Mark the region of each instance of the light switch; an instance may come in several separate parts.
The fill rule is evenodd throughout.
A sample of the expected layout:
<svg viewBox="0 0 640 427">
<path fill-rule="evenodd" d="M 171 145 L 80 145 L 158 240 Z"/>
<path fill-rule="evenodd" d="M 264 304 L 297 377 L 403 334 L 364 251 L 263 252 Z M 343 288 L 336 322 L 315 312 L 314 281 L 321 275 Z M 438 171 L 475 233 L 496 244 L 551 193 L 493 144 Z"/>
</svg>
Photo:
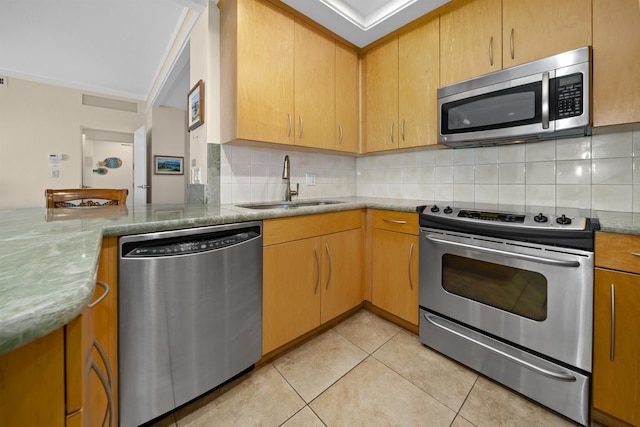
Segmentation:
<svg viewBox="0 0 640 427">
<path fill-rule="evenodd" d="M 306 176 L 306 185 L 309 186 L 315 186 L 315 181 L 316 175 L 312 173 L 307 173 Z"/>
</svg>

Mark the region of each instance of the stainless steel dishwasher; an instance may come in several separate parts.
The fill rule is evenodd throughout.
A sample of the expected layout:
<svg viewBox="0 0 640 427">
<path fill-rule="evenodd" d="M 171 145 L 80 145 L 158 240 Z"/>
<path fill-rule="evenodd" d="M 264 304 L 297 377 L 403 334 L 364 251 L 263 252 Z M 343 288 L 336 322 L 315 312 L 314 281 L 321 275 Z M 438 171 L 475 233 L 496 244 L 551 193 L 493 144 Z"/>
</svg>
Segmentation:
<svg viewBox="0 0 640 427">
<path fill-rule="evenodd" d="M 120 238 L 119 251 L 118 329 L 119 333 L 119 410 L 121 426 L 137 426 L 164 414 L 216 387 L 250 367 L 261 357 L 262 335 L 262 222 L 243 223 L 127 236 Z"/>
</svg>

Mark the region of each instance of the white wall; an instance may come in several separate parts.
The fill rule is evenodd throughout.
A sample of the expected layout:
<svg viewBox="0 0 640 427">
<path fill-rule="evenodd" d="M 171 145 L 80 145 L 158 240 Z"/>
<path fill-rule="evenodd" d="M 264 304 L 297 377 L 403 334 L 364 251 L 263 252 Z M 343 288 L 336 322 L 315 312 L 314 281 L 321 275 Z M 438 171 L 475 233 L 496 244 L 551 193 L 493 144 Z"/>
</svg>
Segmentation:
<svg viewBox="0 0 640 427">
<path fill-rule="evenodd" d="M 81 105 L 82 91 L 13 78 L 10 77 L 8 87 L 0 88 L 0 157 L 3 161 L 0 170 L 0 209 L 41 206 L 45 206 L 44 191 L 48 188 L 80 188 L 82 177 L 82 127 L 125 132 L 131 132 L 145 123 L 143 103 L 139 103 L 139 113 L 134 113 Z M 65 156 L 59 171 L 59 178 L 52 178 L 48 160 L 48 153 L 59 153 Z M 126 100 L 132 102 L 139 102 L 134 100 Z"/>
<path fill-rule="evenodd" d="M 148 154 L 151 160 L 151 203 L 157 204 L 174 203 L 186 203 L 186 187 L 188 175 L 187 171 L 188 156 L 186 156 L 187 136 L 185 131 L 186 127 L 186 111 L 168 107 L 153 107 L 151 114 L 152 125 L 150 150 Z M 154 166 L 152 158 L 156 155 L 184 157 L 185 175 L 156 175 L 153 171 Z"/>
<path fill-rule="evenodd" d="M 126 204 L 133 205 L 133 144 L 114 141 L 92 140 L 85 138 L 84 147 L 84 185 L 95 188 L 126 188 L 129 192 L 127 197 Z M 99 163 L 110 157 L 115 157 L 122 160 L 122 165 L 117 168 L 106 168 L 105 166 L 99 166 Z M 92 172 L 101 167 L 107 169 L 107 173 L 103 175 L 98 173 Z"/>
</svg>

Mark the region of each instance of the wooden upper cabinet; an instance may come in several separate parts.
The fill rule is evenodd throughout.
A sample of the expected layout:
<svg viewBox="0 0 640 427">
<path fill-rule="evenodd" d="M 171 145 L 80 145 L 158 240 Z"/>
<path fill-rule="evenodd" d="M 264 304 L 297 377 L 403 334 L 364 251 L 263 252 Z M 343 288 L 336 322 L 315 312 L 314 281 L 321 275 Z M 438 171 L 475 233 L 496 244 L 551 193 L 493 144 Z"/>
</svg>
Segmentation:
<svg viewBox="0 0 640 427">
<path fill-rule="evenodd" d="M 399 148 L 405 148 L 437 144 L 437 90 L 439 83 L 439 19 L 435 18 L 406 33 L 400 34 L 398 43 L 399 55 Z"/>
<path fill-rule="evenodd" d="M 591 0 L 569 0 L 565 1 L 547 0 L 468 0 L 441 14 L 441 73 L 440 84 L 446 85 L 498 70 L 592 44 L 592 34 L 591 27 L 592 17 Z"/>
<path fill-rule="evenodd" d="M 358 89 L 359 85 L 358 76 L 358 58 L 356 52 L 341 43 L 336 42 L 335 75 L 335 115 L 336 123 L 334 128 L 336 133 L 333 148 L 340 151 L 353 152 L 355 153 L 359 151 L 359 106 Z"/>
<path fill-rule="evenodd" d="M 226 0 L 221 7 L 221 141 L 227 142 L 237 139 L 263 141 L 287 144 L 294 144 L 294 20 L 292 16 L 265 0 Z"/>
<path fill-rule="evenodd" d="M 440 19 L 440 85 L 446 85 L 502 69 L 502 0 L 469 0 L 441 14 Z"/>
<path fill-rule="evenodd" d="M 295 25 L 295 53 L 294 57 L 295 69 L 295 118 L 293 127 L 295 131 L 295 145 L 319 148 L 333 148 L 334 141 L 335 109 L 335 41 L 321 33 L 304 25 L 296 20 Z"/>
<path fill-rule="evenodd" d="M 594 58 L 593 83 L 593 125 L 598 126 L 636 122 L 640 121 L 640 52 L 640 6 L 637 0 L 593 0 L 593 54 Z"/>
<path fill-rule="evenodd" d="M 592 11 L 591 6 L 592 0 L 502 0 L 503 33 L 502 42 L 503 61 L 501 65 L 505 68 L 582 47 L 592 45 L 591 33 Z"/>
<path fill-rule="evenodd" d="M 365 107 L 366 151 L 371 152 L 389 150 L 398 148 L 398 57 L 398 36 L 378 46 L 367 52 L 365 60 Z"/>
</svg>

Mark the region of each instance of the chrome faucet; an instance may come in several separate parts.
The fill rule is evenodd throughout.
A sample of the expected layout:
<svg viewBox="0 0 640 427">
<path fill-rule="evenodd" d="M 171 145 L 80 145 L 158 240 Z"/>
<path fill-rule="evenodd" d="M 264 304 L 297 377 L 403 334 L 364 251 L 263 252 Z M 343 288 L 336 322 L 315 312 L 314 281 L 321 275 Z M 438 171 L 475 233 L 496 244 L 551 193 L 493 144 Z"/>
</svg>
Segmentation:
<svg viewBox="0 0 640 427">
<path fill-rule="evenodd" d="M 282 179 L 286 180 L 287 182 L 285 193 L 285 201 L 291 201 L 293 196 L 297 196 L 299 193 L 299 183 L 296 183 L 296 190 L 291 190 L 290 179 L 290 163 L 289 156 L 285 154 L 284 161 Z"/>
</svg>

